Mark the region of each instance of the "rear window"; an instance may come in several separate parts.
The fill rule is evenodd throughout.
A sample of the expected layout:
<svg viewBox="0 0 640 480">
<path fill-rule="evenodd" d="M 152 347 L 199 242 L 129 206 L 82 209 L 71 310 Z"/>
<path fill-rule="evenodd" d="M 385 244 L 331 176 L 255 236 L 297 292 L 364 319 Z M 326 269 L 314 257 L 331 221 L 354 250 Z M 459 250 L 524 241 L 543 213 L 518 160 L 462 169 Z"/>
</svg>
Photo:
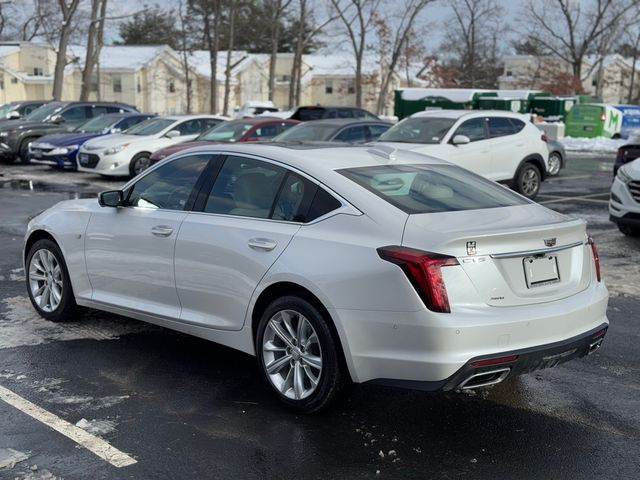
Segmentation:
<svg viewBox="0 0 640 480">
<path fill-rule="evenodd" d="M 500 185 L 487 180 L 459 167 L 451 165 L 385 165 L 339 170 L 341 174 L 408 214 L 429 213 L 494 208 L 529 204 L 531 202 Z"/>
</svg>

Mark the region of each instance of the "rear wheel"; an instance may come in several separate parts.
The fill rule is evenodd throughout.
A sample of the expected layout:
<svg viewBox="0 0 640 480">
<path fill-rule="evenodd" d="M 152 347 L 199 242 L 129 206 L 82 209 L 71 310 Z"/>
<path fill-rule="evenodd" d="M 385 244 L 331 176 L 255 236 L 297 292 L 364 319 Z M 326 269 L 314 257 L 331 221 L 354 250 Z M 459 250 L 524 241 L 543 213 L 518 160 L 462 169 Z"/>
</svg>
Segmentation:
<svg viewBox="0 0 640 480">
<path fill-rule="evenodd" d="M 78 307 L 75 300 L 70 281 L 68 271 L 61 252 L 57 244 L 50 239 L 41 239 L 34 243 L 27 256 L 26 267 L 26 285 L 32 305 L 43 318 L 53 321 L 62 321 L 68 319 L 78 312 Z"/>
<path fill-rule="evenodd" d="M 150 153 L 139 153 L 131 159 L 130 168 L 130 176 L 134 177 L 141 173 L 145 170 L 150 166 Z"/>
<path fill-rule="evenodd" d="M 618 224 L 618 229 L 619 227 L 620 232 L 627 236 L 636 237 L 640 237 L 640 228 L 636 228 L 625 224 Z"/>
<path fill-rule="evenodd" d="M 532 163 L 525 163 L 518 171 L 514 180 L 514 189 L 528 198 L 533 199 L 535 198 L 540 188 L 540 185 L 542 180 L 540 171 L 537 166 Z"/>
<path fill-rule="evenodd" d="M 555 176 L 559 173 L 562 166 L 562 160 L 561 155 L 557 152 L 553 152 L 549 154 L 548 167 L 548 174 L 551 176 Z"/>
<path fill-rule="evenodd" d="M 19 152 L 20 160 L 22 164 L 28 164 L 29 162 L 28 153 L 29 155 L 29 148 L 31 144 L 34 140 L 34 138 L 30 138 L 23 140 L 20 146 Z"/>
<path fill-rule="evenodd" d="M 339 397 L 345 382 L 337 345 L 329 328 L 328 321 L 316 307 L 302 298 L 291 296 L 285 296 L 273 301 L 262 314 L 256 337 L 256 352 L 261 369 L 268 383 L 281 402 L 291 409 L 303 413 L 313 413 L 327 408 Z"/>
</svg>

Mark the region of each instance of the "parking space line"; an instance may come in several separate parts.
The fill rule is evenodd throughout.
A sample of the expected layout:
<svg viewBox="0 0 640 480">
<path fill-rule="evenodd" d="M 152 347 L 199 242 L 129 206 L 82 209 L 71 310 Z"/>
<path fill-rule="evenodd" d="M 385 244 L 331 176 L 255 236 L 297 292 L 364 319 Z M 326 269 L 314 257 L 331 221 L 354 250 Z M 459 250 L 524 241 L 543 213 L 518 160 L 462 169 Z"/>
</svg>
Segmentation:
<svg viewBox="0 0 640 480">
<path fill-rule="evenodd" d="M 549 200 L 544 200 L 537 203 L 543 204 L 556 203 L 566 201 L 579 201 L 599 203 L 604 204 L 608 204 L 610 200 L 601 200 L 593 198 L 588 198 L 589 196 L 570 197 L 548 196 L 554 199 Z"/>
<path fill-rule="evenodd" d="M 17 409 L 60 433 L 114 466 L 119 468 L 129 466 L 138 462 L 135 459 L 117 449 L 104 440 L 64 420 L 56 415 L 41 408 L 8 389 L 0 385 L 0 399 Z"/>
<path fill-rule="evenodd" d="M 565 176 L 554 178 L 550 178 L 545 180 L 545 182 L 549 182 L 550 183 L 565 180 L 573 180 L 590 178 L 593 176 L 591 175 L 574 175 L 576 176 L 572 176 L 564 177 Z"/>
</svg>

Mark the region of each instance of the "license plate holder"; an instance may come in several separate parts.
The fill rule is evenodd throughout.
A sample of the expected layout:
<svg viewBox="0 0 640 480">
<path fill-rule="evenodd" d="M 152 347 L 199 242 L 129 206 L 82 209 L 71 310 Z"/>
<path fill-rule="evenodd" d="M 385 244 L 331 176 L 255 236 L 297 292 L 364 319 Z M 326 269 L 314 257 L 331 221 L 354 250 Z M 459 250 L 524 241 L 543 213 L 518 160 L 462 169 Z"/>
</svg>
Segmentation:
<svg viewBox="0 0 640 480">
<path fill-rule="evenodd" d="M 559 282 L 560 280 L 557 257 L 556 255 L 543 255 L 545 256 L 525 257 L 523 260 L 523 266 L 527 288 L 533 288 L 553 284 Z"/>
</svg>

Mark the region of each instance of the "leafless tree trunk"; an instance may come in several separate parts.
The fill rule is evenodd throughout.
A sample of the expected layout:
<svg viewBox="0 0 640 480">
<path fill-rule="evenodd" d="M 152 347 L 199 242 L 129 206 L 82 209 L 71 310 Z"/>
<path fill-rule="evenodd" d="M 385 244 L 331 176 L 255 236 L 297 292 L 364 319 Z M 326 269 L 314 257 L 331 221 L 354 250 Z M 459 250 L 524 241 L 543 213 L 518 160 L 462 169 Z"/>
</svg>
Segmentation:
<svg viewBox="0 0 640 480">
<path fill-rule="evenodd" d="M 637 32 L 633 38 L 632 47 L 633 47 L 632 60 L 632 65 L 628 92 L 627 99 L 627 103 L 631 104 L 635 98 L 633 94 L 635 83 L 635 79 L 636 65 L 638 61 L 638 57 L 640 46 L 640 28 Z"/>
<path fill-rule="evenodd" d="M 576 83 L 583 81 L 583 61 L 589 50 L 619 22 L 631 8 L 635 7 L 637 2 L 633 0 L 596 0 L 592 2 L 579 2 L 571 0 L 529 0 L 528 14 L 525 20 L 531 29 L 531 37 L 548 51 L 570 64 Z"/>
<path fill-rule="evenodd" d="M 236 5 L 234 1 L 231 1 L 229 8 L 229 40 L 227 53 L 225 77 L 224 99 L 223 108 L 223 115 L 228 116 L 230 91 L 231 71 L 231 66 L 232 54 L 234 46 L 234 34 L 236 9 Z"/>
<path fill-rule="evenodd" d="M 381 1 L 379 0 L 331 0 L 332 5 L 341 21 L 346 35 L 352 48 L 355 61 L 355 84 L 356 106 L 362 107 L 363 91 L 362 87 L 363 79 L 362 66 L 368 33 L 373 29 L 374 23 Z"/>
<path fill-rule="evenodd" d="M 103 42 L 104 29 L 104 25 L 108 0 L 92 0 L 91 7 L 91 16 L 88 34 L 85 62 L 82 74 L 82 82 L 81 87 L 80 100 L 86 101 L 89 97 L 91 89 L 91 79 L 95 68 L 98 62 Z M 98 87 L 97 98 L 100 99 L 100 82 L 98 78 Z"/>
<path fill-rule="evenodd" d="M 72 29 L 72 21 L 74 15 L 77 10 L 80 0 L 70 0 L 69 4 L 66 0 L 58 0 L 63 19 L 61 27 L 57 50 L 53 90 L 52 95 L 55 100 L 60 100 L 62 95 L 62 90 L 64 78 L 64 71 L 66 64 L 66 53 Z"/>
<path fill-rule="evenodd" d="M 270 42 L 271 46 L 268 83 L 268 99 L 273 102 L 275 91 L 275 82 L 277 57 L 280 34 L 281 19 L 289 6 L 292 2 L 292 0 L 266 0 L 265 4 L 271 14 L 270 18 L 271 26 L 271 31 Z"/>
<path fill-rule="evenodd" d="M 432 0 L 406 0 L 401 7 L 401 12 L 398 21 L 393 24 L 392 28 L 388 28 L 384 19 L 379 19 L 378 22 L 383 22 L 383 24 L 378 23 L 385 35 L 386 37 L 391 36 L 385 32 L 395 31 L 395 35 L 388 39 L 389 48 L 388 50 L 389 57 L 385 62 L 381 80 L 381 86 L 377 102 L 376 110 L 379 115 L 383 112 L 388 95 L 389 87 L 404 49 L 413 30 L 414 25 L 418 16 Z"/>
<path fill-rule="evenodd" d="M 178 10 L 181 40 L 180 45 L 181 60 L 185 80 L 186 112 L 188 114 L 192 112 L 192 90 L 191 71 L 189 61 L 188 41 L 186 23 L 184 15 L 183 4 L 182 0 L 179 0 L 178 5 Z"/>
</svg>

